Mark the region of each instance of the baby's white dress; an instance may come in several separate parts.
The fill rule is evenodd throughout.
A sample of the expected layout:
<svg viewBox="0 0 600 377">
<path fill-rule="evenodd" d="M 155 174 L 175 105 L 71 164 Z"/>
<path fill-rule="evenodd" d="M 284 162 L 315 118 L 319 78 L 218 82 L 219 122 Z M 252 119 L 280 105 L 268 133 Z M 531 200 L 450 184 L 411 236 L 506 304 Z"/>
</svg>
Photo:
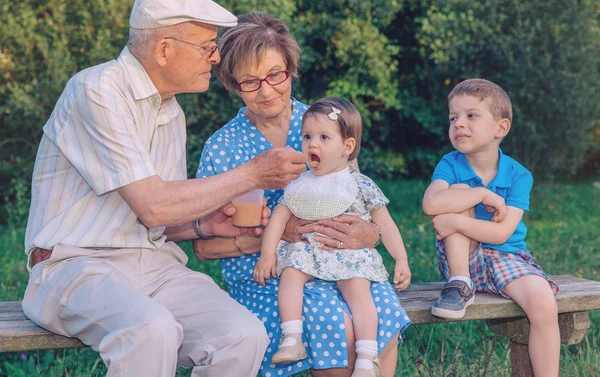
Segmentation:
<svg viewBox="0 0 600 377">
<path fill-rule="evenodd" d="M 309 220 L 325 219 L 344 214 L 356 215 L 367 221 L 371 220 L 370 212 L 388 204 L 388 200 L 377 185 L 369 178 L 353 169 L 347 168 L 341 171 L 316 177 L 309 169 L 287 187 L 279 203 L 288 207 L 295 216 Z M 304 236 L 309 245 L 301 242 L 291 243 L 281 240 L 278 245 L 278 262 L 277 271 L 278 275 L 287 267 L 292 267 L 323 280 L 336 281 L 360 277 L 379 282 L 388 279 L 388 274 L 383 264 L 382 258 L 375 248 L 322 250 L 322 244 L 314 240 L 316 233 L 310 233 Z"/>
</svg>

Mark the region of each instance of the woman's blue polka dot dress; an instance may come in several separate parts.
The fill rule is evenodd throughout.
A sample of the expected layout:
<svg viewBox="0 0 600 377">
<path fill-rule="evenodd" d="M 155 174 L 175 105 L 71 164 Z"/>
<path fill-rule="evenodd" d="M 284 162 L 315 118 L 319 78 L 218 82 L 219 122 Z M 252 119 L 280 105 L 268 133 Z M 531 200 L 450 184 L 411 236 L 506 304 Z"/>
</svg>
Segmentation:
<svg viewBox="0 0 600 377">
<path fill-rule="evenodd" d="M 323 369 L 327 368 L 344 367 L 348 365 L 346 334 L 344 316 L 349 310 L 334 282 L 312 280 L 305 285 L 303 310 L 304 332 L 303 337 L 308 356 L 306 359 L 286 365 L 278 366 L 270 363 L 271 357 L 277 349 L 280 338 L 280 323 L 278 315 L 277 301 L 278 279 L 269 279 L 265 287 L 259 286 L 253 279 L 253 270 L 260 254 L 245 257 L 227 258 L 222 260 L 222 274 L 229 288 L 229 295 L 258 316 L 264 324 L 271 342 L 264 357 L 260 372 L 262 377 L 290 376 L 308 368 Z M 259 130 L 250 123 L 245 113 L 245 107 L 238 112 L 237 116 L 211 136 L 205 144 L 197 172 L 198 178 L 211 176 L 228 170 L 240 165 L 272 147 L 270 143 Z M 393 288 L 389 282 L 372 283 L 371 290 L 376 305 L 379 318 L 378 338 L 380 352 L 396 334 L 404 332 L 411 322 L 399 302 Z M 293 114 L 288 132 L 287 145 L 299 151 L 301 150 L 301 124 L 302 116 L 308 107 L 293 99 Z M 269 207 L 273 209 L 283 193 L 283 190 L 265 191 Z"/>
</svg>

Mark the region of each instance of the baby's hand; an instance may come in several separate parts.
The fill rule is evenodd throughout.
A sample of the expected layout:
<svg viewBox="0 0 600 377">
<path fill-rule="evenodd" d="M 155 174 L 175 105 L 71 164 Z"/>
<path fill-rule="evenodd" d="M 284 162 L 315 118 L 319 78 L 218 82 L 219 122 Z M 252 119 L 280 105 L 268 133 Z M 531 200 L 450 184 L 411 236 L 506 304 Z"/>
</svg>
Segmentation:
<svg viewBox="0 0 600 377">
<path fill-rule="evenodd" d="M 276 257 L 271 255 L 267 256 L 262 254 L 259 259 L 254 269 L 254 280 L 260 285 L 265 287 L 265 280 L 268 279 L 277 277 L 276 271 L 277 263 Z"/>
<path fill-rule="evenodd" d="M 506 207 L 504 198 L 495 193 L 489 190 L 487 195 L 482 202 L 482 203 L 486 208 L 489 214 L 495 211 L 492 220 L 494 222 L 499 222 L 505 217 L 506 213 Z"/>
<path fill-rule="evenodd" d="M 398 260 L 395 265 L 394 272 L 394 276 L 393 281 L 395 289 L 399 291 L 406 289 L 410 283 L 411 277 L 411 272 L 407 260 Z"/>
</svg>

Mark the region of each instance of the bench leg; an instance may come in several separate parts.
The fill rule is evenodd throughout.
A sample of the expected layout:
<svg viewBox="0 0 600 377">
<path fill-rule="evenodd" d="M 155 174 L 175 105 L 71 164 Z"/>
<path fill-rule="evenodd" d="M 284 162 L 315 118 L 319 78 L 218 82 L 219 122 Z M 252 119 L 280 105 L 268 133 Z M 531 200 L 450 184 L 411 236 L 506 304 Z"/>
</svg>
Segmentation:
<svg viewBox="0 0 600 377">
<path fill-rule="evenodd" d="M 528 377 L 533 376 L 533 372 L 529 357 L 528 346 L 511 341 L 510 345 L 511 349 L 511 358 L 512 370 L 511 377 Z"/>
<path fill-rule="evenodd" d="M 529 359 L 528 348 L 529 323 L 527 318 L 511 318 L 507 319 L 495 319 L 486 321 L 489 329 L 493 332 L 510 339 L 511 341 L 511 351 L 512 377 L 529 377 L 533 375 L 531 364 Z M 571 345 L 581 343 L 590 326 L 588 312 L 575 312 L 573 313 L 565 313 L 559 314 L 559 322 L 561 341 L 562 344 Z"/>
</svg>

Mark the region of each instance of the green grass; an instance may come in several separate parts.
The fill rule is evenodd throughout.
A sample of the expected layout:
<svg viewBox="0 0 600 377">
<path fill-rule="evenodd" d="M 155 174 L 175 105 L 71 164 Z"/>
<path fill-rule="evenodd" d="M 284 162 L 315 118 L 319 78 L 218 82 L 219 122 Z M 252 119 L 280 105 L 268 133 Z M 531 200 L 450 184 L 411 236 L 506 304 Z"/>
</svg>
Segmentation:
<svg viewBox="0 0 600 377">
<path fill-rule="evenodd" d="M 526 213 L 525 222 L 529 229 L 527 242 L 536 260 L 550 274 L 567 274 L 600 281 L 600 190 L 591 183 L 575 184 L 542 184 L 534 187 L 531 202 L 531 213 Z M 397 377 L 453 376 L 510 376 L 510 357 L 508 340 L 491 333 L 482 321 L 452 324 L 412 326 L 405 334 L 405 342 L 400 346 Z M 434 234 L 427 218 L 420 210 L 421 197 L 426 187 L 426 182 L 407 181 L 403 182 L 378 182 L 391 201 L 389 208 L 401 231 L 408 251 L 414 282 L 439 281 L 434 247 Z M 0 376 L 16 377 L 21 376 L 104 376 L 106 369 L 96 353 L 88 349 L 0 354 Z M 0 301 L 21 300 L 28 280 L 23 249 L 23 226 L 12 225 L 0 229 L 0 240 L 4 251 L 0 256 Z M 600 312 L 592 312 L 591 317 L 591 328 L 583 342 L 579 345 L 562 347 L 561 360 L 561 376 L 581 377 L 600 376 Z M 218 261 L 200 262 L 191 257 L 189 264 L 191 268 L 207 273 L 223 286 Z M 384 258 L 388 267 L 392 266 L 392 259 L 384 252 Z M 189 371 L 179 370 L 178 375 L 189 376 Z M 189 254 L 190 243 L 183 243 L 184 247 Z"/>
</svg>

